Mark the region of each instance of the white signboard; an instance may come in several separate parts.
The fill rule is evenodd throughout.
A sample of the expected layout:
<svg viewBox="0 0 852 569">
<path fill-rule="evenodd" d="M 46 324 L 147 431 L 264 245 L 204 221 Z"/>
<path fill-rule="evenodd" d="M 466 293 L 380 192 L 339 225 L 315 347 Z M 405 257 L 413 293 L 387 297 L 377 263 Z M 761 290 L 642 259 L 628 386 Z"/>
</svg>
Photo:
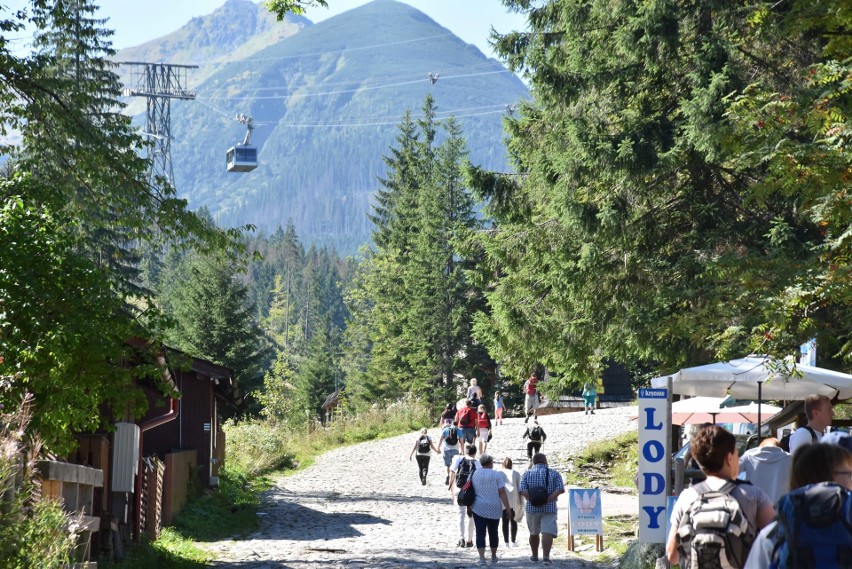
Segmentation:
<svg viewBox="0 0 852 569">
<path fill-rule="evenodd" d="M 669 471 L 671 462 L 669 444 L 671 428 L 670 397 L 670 389 L 656 388 L 643 388 L 639 390 L 638 407 L 639 437 L 639 471 L 638 480 L 639 502 L 639 541 L 643 543 L 664 543 L 666 539 L 666 523 Z"/>
<path fill-rule="evenodd" d="M 573 488 L 568 490 L 569 527 L 571 535 L 582 535 L 586 534 L 597 535 L 603 535 L 602 514 L 600 489 L 581 489 Z"/>
</svg>

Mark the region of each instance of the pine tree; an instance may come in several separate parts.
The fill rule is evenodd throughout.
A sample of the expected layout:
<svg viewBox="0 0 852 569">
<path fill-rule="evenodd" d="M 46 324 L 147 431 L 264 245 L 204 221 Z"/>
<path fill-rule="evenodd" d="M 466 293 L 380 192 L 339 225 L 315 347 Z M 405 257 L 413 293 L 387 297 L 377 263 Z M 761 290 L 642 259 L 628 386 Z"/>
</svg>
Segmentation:
<svg viewBox="0 0 852 569">
<path fill-rule="evenodd" d="M 167 340 L 170 345 L 193 356 L 204 358 L 233 370 L 238 386 L 243 393 L 257 392 L 262 386 L 263 372 L 269 357 L 268 341 L 256 321 L 254 308 L 248 301 L 248 288 L 237 279 L 234 262 L 222 254 L 199 255 L 194 254 L 187 257 L 176 267 L 171 270 L 169 277 L 170 286 L 163 291 L 163 301 L 176 323 L 175 328 L 168 333 Z"/>
</svg>

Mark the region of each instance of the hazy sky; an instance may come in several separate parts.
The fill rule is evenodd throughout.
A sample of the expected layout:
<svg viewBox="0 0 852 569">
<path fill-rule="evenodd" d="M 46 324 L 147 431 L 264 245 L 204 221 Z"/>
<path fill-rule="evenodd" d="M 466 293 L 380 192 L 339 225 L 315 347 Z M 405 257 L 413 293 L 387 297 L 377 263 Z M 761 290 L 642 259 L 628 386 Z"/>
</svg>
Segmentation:
<svg viewBox="0 0 852 569">
<path fill-rule="evenodd" d="M 109 18 L 108 26 L 116 31 L 112 46 L 117 49 L 136 45 L 167 34 L 186 24 L 192 17 L 209 14 L 223 4 L 226 0 L 100 0 L 101 16 Z M 522 15 L 509 13 L 499 0 L 399 0 L 420 10 L 467 42 L 474 44 L 487 55 L 493 55 L 488 45 L 489 32 L 492 26 L 501 33 L 524 28 L 525 21 Z M 370 0 L 327 0 L 329 8 L 312 8 L 307 11 L 306 16 L 315 23 L 366 3 Z"/>
</svg>

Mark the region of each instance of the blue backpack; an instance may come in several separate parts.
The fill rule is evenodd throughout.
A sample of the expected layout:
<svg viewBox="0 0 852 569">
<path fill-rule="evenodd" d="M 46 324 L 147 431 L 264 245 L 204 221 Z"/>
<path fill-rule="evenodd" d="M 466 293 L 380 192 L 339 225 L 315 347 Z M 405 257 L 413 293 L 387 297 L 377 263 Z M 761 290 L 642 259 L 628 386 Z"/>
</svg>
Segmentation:
<svg viewBox="0 0 852 569">
<path fill-rule="evenodd" d="M 852 493 L 835 483 L 824 482 L 795 489 L 780 499 L 777 508 L 777 523 L 769 537 L 775 545 L 769 569 L 807 569 L 812 568 L 827 569 L 852 567 Z"/>
</svg>

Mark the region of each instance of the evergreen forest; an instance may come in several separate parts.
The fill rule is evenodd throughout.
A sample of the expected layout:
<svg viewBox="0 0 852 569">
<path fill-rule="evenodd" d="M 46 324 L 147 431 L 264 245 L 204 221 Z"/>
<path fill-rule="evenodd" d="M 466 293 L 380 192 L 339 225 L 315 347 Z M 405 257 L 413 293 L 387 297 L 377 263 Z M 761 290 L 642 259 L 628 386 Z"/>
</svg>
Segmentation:
<svg viewBox="0 0 852 569">
<path fill-rule="evenodd" d="M 372 239 L 349 257 L 326 245 L 303 241 L 292 218 L 276 228 L 219 227 L 206 209 L 193 210 L 164 179 L 149 179 L 145 142 L 123 111 L 108 30 L 96 17 L 94 1 L 54 2 L 34 0 L 18 11 L 0 7 L 0 153 L 6 157 L 0 178 L 0 405 L 9 410 L 30 397 L 34 408 L 32 427 L 56 453 L 69 450 L 72 433 L 96 429 L 104 406 L 143 412 L 146 401 L 132 388 L 134 375 L 156 376 L 155 366 L 124 366 L 127 361 L 153 361 L 161 344 L 233 369 L 242 404 L 226 413 L 291 424 L 324 420 L 322 405 L 333 392 L 341 396 L 343 414 L 416 397 L 438 411 L 476 377 L 489 399 L 495 387 L 515 390 L 532 369 L 546 368 L 551 376 L 544 388 L 551 396 L 597 380 L 608 360 L 651 373 L 757 352 L 783 361 L 815 336 L 822 367 L 852 371 L 852 306 L 849 117 L 852 90 L 850 11 L 829 0 L 648 2 L 502 0 L 507 8 L 527 14 L 530 29 L 492 38 L 506 66 L 526 79 L 533 97 L 503 120 L 511 174 L 471 164 L 469 142 L 459 121 L 440 116 L 434 97 L 426 93 L 395 127 L 393 140 L 378 156 L 385 166 L 365 217 Z M 22 55 L 10 41 L 27 26 L 37 29 L 33 52 Z M 143 359 L 128 339 L 141 339 L 152 353 Z"/>
</svg>

